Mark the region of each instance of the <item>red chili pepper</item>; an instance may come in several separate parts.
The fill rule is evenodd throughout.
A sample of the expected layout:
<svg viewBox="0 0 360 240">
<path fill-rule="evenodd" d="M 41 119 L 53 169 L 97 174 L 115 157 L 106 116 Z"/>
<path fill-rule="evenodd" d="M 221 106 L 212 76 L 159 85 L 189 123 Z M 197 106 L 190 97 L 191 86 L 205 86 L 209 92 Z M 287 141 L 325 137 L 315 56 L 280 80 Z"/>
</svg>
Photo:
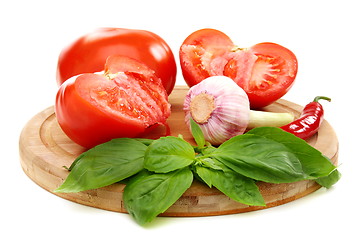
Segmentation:
<svg viewBox="0 0 360 240">
<path fill-rule="evenodd" d="M 293 134 L 298 137 L 302 139 L 306 139 L 310 137 L 316 133 L 320 127 L 323 119 L 324 113 L 323 107 L 318 101 L 322 99 L 324 100 L 331 101 L 331 99 L 327 97 L 321 96 L 317 96 L 312 102 L 306 105 L 300 117 L 287 125 L 281 127 L 281 129 Z"/>
</svg>

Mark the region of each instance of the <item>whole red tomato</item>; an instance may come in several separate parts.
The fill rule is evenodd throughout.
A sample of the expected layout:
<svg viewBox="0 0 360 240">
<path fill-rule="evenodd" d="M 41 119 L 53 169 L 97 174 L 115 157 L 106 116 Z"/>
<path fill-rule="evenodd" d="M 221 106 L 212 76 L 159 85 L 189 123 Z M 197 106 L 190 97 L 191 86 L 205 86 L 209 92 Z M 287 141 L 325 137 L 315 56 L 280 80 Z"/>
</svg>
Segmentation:
<svg viewBox="0 0 360 240">
<path fill-rule="evenodd" d="M 72 43 L 62 51 L 58 59 L 57 74 L 57 82 L 60 85 L 69 78 L 78 74 L 98 72 L 104 70 L 104 65 L 108 56 L 113 55 L 122 55 L 130 57 L 145 63 L 148 67 L 154 70 L 156 74 L 161 80 L 168 94 L 170 94 L 174 87 L 176 79 L 176 65 L 173 53 L 167 43 L 159 36 L 151 32 L 143 30 L 137 30 L 117 28 L 102 28 L 81 37 Z"/>
<path fill-rule="evenodd" d="M 180 49 L 180 62 L 184 79 L 189 86 L 193 86 L 209 76 L 222 75 L 232 78 L 238 85 L 244 89 L 248 96 L 252 108 L 260 108 L 268 105 L 282 97 L 292 86 L 297 73 L 297 61 L 296 57 L 291 51 L 286 48 L 274 43 L 260 43 L 248 48 L 238 48 L 226 34 L 214 29 L 201 29 L 188 36 L 183 43 Z"/>
<path fill-rule="evenodd" d="M 155 125 L 166 125 L 166 120 L 170 114 L 170 106 L 166 92 L 160 80 L 150 68 L 136 60 L 122 56 L 110 56 L 106 62 L 104 74 L 85 73 L 71 78 L 62 84 L 59 89 L 56 97 L 55 108 L 56 117 L 60 126 L 67 136 L 75 142 L 87 148 L 106 142 L 114 138 L 127 137 L 135 137 L 144 132 L 149 128 Z"/>
</svg>

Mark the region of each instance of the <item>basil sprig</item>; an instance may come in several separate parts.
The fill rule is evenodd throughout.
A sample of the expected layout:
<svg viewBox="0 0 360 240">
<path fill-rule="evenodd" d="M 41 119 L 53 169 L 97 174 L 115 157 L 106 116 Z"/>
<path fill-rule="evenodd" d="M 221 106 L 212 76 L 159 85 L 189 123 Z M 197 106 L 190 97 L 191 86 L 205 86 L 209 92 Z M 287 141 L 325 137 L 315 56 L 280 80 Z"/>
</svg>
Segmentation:
<svg viewBox="0 0 360 240">
<path fill-rule="evenodd" d="M 234 200 L 247 205 L 265 206 L 265 202 L 256 184 L 257 180 L 272 183 L 287 183 L 304 180 L 314 180 L 328 189 L 340 179 L 340 173 L 327 157 L 304 141 L 278 128 L 268 127 L 255 128 L 245 134 L 234 137 L 217 147 L 212 146 L 206 142 L 200 129 L 192 120 L 191 122 L 192 133 L 198 146 L 192 146 L 181 137 L 167 136 L 156 140 L 123 138 L 113 140 L 95 147 L 81 154 L 69 168 L 70 172 L 64 183 L 55 192 L 76 192 L 98 188 L 128 179 L 123 195 L 124 204 L 128 212 L 141 225 L 151 222 L 158 215 L 164 212 L 181 197 L 184 192 L 191 186 L 194 176 L 210 187 L 215 187 L 229 197 Z"/>
</svg>

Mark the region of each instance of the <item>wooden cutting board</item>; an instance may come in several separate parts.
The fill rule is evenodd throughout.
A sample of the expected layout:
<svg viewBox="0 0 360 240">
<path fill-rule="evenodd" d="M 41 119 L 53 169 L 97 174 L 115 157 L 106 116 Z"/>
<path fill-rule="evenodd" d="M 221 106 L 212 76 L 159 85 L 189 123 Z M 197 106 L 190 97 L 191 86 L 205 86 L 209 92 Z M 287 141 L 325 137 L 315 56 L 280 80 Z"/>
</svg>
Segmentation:
<svg viewBox="0 0 360 240">
<path fill-rule="evenodd" d="M 122 195 L 125 185 L 118 183 L 102 188 L 76 193 L 54 193 L 53 191 L 61 185 L 68 175 L 68 171 L 62 166 L 70 166 L 77 156 L 86 149 L 71 141 L 63 132 L 57 122 L 53 107 L 49 107 L 36 115 L 26 124 L 20 136 L 19 147 L 22 168 L 29 178 L 46 190 L 63 198 L 78 203 L 102 209 L 126 213 L 122 199 Z M 295 200 L 315 191 L 321 187 L 316 182 L 307 180 L 288 184 L 272 184 L 259 182 L 258 186 L 266 202 L 266 207 L 249 206 L 233 201 L 215 188 L 210 188 L 200 182 L 195 181 L 182 197 L 165 212 L 162 216 L 204 216 L 229 214 L 252 211 L 277 206 Z M 184 86 L 177 86 L 170 96 L 169 100 L 172 105 L 172 114 L 168 120 L 172 135 L 177 137 L 180 132 L 189 143 L 195 144 L 189 131 L 184 124 L 184 114 L 182 108 L 184 97 L 189 89 Z M 330 158 L 335 165 L 337 164 L 338 150 L 338 141 L 334 131 L 327 121 L 324 121 L 318 133 L 307 141 L 325 155 Z M 298 117 L 303 107 L 285 100 L 280 100 L 265 108 L 266 111 L 279 112 L 289 112 Z M 161 134 L 164 129 L 158 129 L 154 136 Z"/>
</svg>

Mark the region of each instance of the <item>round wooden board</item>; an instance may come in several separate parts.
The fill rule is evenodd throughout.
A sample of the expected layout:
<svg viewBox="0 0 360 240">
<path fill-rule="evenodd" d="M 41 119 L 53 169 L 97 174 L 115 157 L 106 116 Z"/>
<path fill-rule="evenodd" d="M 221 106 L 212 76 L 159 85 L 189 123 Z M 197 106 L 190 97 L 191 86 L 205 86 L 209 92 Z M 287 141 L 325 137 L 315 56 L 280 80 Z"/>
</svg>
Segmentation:
<svg viewBox="0 0 360 240">
<path fill-rule="evenodd" d="M 36 115 L 26 124 L 20 136 L 19 147 L 22 168 L 28 177 L 43 188 L 65 199 L 85 205 L 107 210 L 126 213 L 122 199 L 122 195 L 125 185 L 118 183 L 103 188 L 75 193 L 54 193 L 53 191 L 61 185 L 68 175 L 68 171 L 62 166 L 70 166 L 77 156 L 86 149 L 71 141 L 63 132 L 57 122 L 53 107 L 49 107 Z M 259 182 L 258 186 L 266 202 L 266 207 L 249 206 L 233 201 L 215 188 L 210 188 L 200 182 L 195 181 L 177 202 L 161 215 L 166 216 L 204 216 L 229 214 L 252 211 L 277 206 L 292 201 L 316 191 L 321 186 L 313 181 L 303 181 L 286 184 L 272 184 Z M 186 86 L 177 86 L 169 98 L 172 108 L 172 113 L 168 121 L 173 136 L 183 135 L 185 139 L 191 143 L 195 144 L 189 131 L 184 124 L 184 114 L 182 108 L 184 97 L 188 90 Z M 307 141 L 310 144 L 332 160 L 337 165 L 338 147 L 338 141 L 334 131 L 327 121 L 324 121 L 318 133 Z M 298 117 L 303 107 L 281 99 L 275 103 L 265 108 L 266 111 L 279 112 L 289 112 Z M 155 136 L 163 132 L 163 128 L 154 133 Z"/>
</svg>

